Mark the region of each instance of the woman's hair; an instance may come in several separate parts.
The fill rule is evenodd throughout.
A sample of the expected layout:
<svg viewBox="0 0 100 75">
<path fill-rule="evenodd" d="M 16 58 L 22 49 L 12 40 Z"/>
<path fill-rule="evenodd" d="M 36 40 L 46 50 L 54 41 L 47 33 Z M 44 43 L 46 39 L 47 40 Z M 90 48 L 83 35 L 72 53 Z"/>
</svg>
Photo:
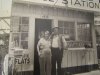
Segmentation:
<svg viewBox="0 0 100 75">
<path fill-rule="evenodd" d="M 51 33 L 47 30 L 46 29 L 45 34 L 49 34 Z"/>
</svg>

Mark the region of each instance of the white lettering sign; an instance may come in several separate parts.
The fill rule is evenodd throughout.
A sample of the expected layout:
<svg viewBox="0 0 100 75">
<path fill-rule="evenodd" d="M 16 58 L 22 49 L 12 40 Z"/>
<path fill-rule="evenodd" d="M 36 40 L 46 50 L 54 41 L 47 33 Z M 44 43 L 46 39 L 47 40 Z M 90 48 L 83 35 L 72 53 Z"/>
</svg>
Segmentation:
<svg viewBox="0 0 100 75">
<path fill-rule="evenodd" d="M 100 16 L 95 16 L 94 19 L 94 24 L 96 25 L 100 25 Z"/>
<path fill-rule="evenodd" d="M 30 59 L 28 54 L 24 54 L 23 56 L 17 56 L 15 59 L 15 64 L 18 65 L 25 64 L 29 64 L 30 63 Z"/>
<path fill-rule="evenodd" d="M 93 11 L 100 11 L 100 5 L 99 0 L 67 0 L 69 1 L 68 6 L 68 7 L 73 8 L 86 10 Z"/>
<path fill-rule="evenodd" d="M 21 0 L 24 1 L 28 1 L 32 2 L 37 3 L 48 5 L 55 6 L 63 6 L 67 8 L 81 9 L 85 10 L 94 11 L 99 11 L 100 13 L 100 1 L 98 0 Z"/>
</svg>

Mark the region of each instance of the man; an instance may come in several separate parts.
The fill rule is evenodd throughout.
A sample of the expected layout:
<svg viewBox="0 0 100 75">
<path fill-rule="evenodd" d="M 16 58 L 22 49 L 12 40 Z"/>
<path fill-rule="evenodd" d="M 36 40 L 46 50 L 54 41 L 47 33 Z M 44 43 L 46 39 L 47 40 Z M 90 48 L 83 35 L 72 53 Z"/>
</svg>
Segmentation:
<svg viewBox="0 0 100 75">
<path fill-rule="evenodd" d="M 62 75 L 61 72 L 61 65 L 63 54 L 63 49 L 65 48 L 66 44 L 66 42 L 63 36 L 59 34 L 58 30 L 59 32 L 59 28 L 58 27 L 54 27 L 56 28 L 53 28 L 53 32 L 51 36 L 51 46 L 52 60 L 52 75 L 58 75 Z M 57 70 L 58 68 L 57 74 L 56 73 L 56 62 L 57 64 Z"/>
</svg>

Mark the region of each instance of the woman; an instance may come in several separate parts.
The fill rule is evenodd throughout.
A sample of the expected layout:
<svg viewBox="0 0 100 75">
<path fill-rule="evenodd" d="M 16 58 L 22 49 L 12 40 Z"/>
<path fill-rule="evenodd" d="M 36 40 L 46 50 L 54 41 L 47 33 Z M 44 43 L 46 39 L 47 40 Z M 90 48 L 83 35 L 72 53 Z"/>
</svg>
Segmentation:
<svg viewBox="0 0 100 75">
<path fill-rule="evenodd" d="M 49 37 L 49 31 L 45 31 L 44 33 L 44 37 L 40 38 L 39 42 L 38 40 L 37 48 L 39 57 L 40 69 L 40 75 L 51 75 L 51 51 L 50 46 L 51 48 L 51 43 Z"/>
</svg>

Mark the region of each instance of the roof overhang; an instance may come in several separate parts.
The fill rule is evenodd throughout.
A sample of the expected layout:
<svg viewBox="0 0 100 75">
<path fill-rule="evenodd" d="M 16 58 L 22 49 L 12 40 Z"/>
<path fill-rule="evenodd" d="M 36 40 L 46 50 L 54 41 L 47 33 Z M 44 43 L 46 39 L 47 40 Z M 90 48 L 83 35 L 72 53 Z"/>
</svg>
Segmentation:
<svg viewBox="0 0 100 75">
<path fill-rule="evenodd" d="M 14 3 L 22 3 L 27 4 L 31 5 L 29 4 L 33 5 L 31 4 L 38 5 L 47 6 L 61 8 L 69 9 L 83 11 L 96 13 L 100 13 L 100 5 L 99 0 L 70 0 L 66 0 L 68 2 L 65 2 L 65 0 L 19 0 L 13 0 Z M 84 1 L 84 3 L 82 2 Z"/>
</svg>

